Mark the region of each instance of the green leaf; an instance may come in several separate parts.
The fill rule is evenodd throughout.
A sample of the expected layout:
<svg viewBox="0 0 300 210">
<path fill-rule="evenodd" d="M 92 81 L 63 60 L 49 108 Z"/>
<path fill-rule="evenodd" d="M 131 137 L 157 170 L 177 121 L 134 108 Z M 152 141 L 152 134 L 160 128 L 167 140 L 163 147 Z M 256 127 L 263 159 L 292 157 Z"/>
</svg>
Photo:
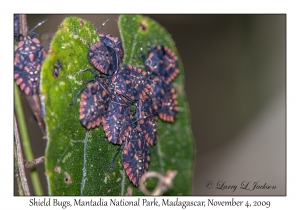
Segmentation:
<svg viewBox="0 0 300 210">
<path fill-rule="evenodd" d="M 75 17 L 69 17 L 62 22 L 51 43 L 49 54 L 42 67 L 41 78 L 41 97 L 44 109 L 44 115 L 47 132 L 47 144 L 45 161 L 46 173 L 48 180 L 49 195 L 124 195 L 129 185 L 133 190 L 133 195 L 142 195 L 141 191 L 133 186 L 124 172 L 121 160 L 121 151 L 117 156 L 112 170 L 108 170 L 115 152 L 120 147 L 109 143 L 106 139 L 102 126 L 88 131 L 79 123 L 79 98 L 73 106 L 69 106 L 76 97 L 77 93 L 87 85 L 82 83 L 81 78 L 86 81 L 93 78 L 92 73 L 79 71 L 91 66 L 87 58 L 89 45 L 99 41 L 95 27 L 88 21 Z M 183 69 L 181 61 L 179 61 L 180 74 L 175 80 L 174 85 L 178 91 L 179 113 L 174 123 L 158 122 L 158 143 L 151 148 L 149 171 L 157 171 L 163 173 L 170 169 L 178 171 L 177 175 L 174 180 L 174 186 L 165 192 L 166 195 L 186 195 L 191 193 L 193 158 L 194 160 L 194 147 L 190 129 L 189 110 L 184 96 L 183 85 Z M 133 64 L 143 68 L 142 60 L 131 60 L 140 55 L 140 41 L 144 42 L 149 41 L 153 44 L 164 44 L 168 46 L 178 55 L 173 42 L 165 30 L 151 19 L 145 19 L 141 16 L 126 16 L 120 16 L 119 23 L 125 53 L 124 64 Z M 141 28 L 139 23 L 141 19 L 149 26 L 145 33 Z M 151 180 L 147 185 L 149 189 L 154 188 L 155 182 Z M 60 62 L 62 67 L 58 68 Z"/>
<path fill-rule="evenodd" d="M 150 164 L 148 171 L 157 171 L 163 174 L 168 170 L 177 170 L 177 175 L 174 180 L 173 187 L 165 192 L 164 195 L 190 195 L 192 188 L 193 163 L 194 159 L 194 143 L 190 128 L 190 115 L 188 106 L 184 91 L 184 75 L 182 62 L 174 43 L 170 35 L 162 26 L 152 19 L 139 15 L 121 15 L 118 23 L 125 53 L 123 64 L 131 64 L 140 68 L 144 68 L 143 61 L 134 59 L 138 57 L 141 53 L 140 49 L 142 44 L 143 49 L 146 50 L 148 42 L 149 42 L 151 46 L 162 45 L 168 46 L 177 56 L 180 73 L 172 83 L 173 87 L 177 90 L 178 95 L 177 97 L 179 110 L 174 123 L 168 123 L 158 119 L 158 137 L 157 144 L 150 148 L 151 152 L 150 159 L 151 157 Z M 154 188 L 153 184 L 152 182 L 146 185 L 148 189 Z M 140 195 L 137 189 L 133 194 Z"/>
<path fill-rule="evenodd" d="M 76 17 L 69 17 L 63 21 L 52 41 L 49 54 L 42 67 L 41 80 L 41 97 L 44 105 L 45 119 L 47 130 L 47 136 L 48 142 L 46 150 L 45 164 L 48 181 L 49 195 L 120 195 L 122 191 L 121 188 L 122 177 L 124 177 L 121 164 L 120 159 L 116 160 L 114 169 L 106 173 L 117 147 L 111 144 L 104 138 L 105 134 L 102 127 L 88 131 L 79 123 L 79 98 L 74 106 L 69 106 L 72 102 L 79 90 L 83 89 L 86 85 L 81 82 L 82 77 L 84 81 L 94 77 L 90 72 L 85 72 L 79 71 L 91 65 L 87 61 L 88 45 L 98 42 L 99 38 L 93 25 L 87 21 Z M 57 78 L 53 74 L 54 68 L 60 63 L 62 67 Z"/>
</svg>

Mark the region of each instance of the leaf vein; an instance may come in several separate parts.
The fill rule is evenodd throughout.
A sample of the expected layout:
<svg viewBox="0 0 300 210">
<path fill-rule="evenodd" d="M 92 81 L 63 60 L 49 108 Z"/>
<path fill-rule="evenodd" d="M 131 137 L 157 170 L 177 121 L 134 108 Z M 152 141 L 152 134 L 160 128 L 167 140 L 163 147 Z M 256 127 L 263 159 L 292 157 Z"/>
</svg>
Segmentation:
<svg viewBox="0 0 300 210">
<path fill-rule="evenodd" d="M 84 158 L 83 162 L 82 177 L 80 192 L 81 195 L 83 195 L 83 191 L 85 186 L 86 176 L 86 155 L 87 157 L 86 149 L 88 140 L 89 132 L 87 131 L 85 136 L 84 143 L 84 151 L 83 160 Z"/>
<path fill-rule="evenodd" d="M 133 57 L 134 50 L 137 42 L 136 41 L 137 37 L 137 33 L 134 35 L 132 47 L 130 57 L 129 61 L 130 59 L 130 63 L 133 61 L 131 60 Z"/>
<path fill-rule="evenodd" d="M 159 155 L 159 160 L 160 172 L 163 173 L 164 173 L 164 169 L 163 166 L 164 165 L 163 162 L 162 158 L 163 160 L 163 155 L 160 148 L 160 144 L 159 141 L 156 145 L 157 151 L 158 157 Z"/>
</svg>

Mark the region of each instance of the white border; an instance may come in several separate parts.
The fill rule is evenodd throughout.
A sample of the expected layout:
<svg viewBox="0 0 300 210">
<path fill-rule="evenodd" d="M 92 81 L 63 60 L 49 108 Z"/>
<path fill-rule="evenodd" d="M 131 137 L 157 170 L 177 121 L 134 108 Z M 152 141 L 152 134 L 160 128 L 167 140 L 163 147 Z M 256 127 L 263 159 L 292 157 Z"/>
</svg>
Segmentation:
<svg viewBox="0 0 300 210">
<path fill-rule="evenodd" d="M 297 178 L 299 174 L 299 120 L 299 108 L 300 106 L 298 98 L 300 94 L 299 81 L 300 83 L 299 73 L 300 37 L 299 28 L 300 24 L 299 9 L 296 1 L 259 1 L 255 0 L 249 1 L 199 1 L 200 2 L 187 0 L 175 2 L 173 1 L 157 1 L 152 0 L 142 3 L 139 1 L 89 1 L 87 5 L 82 5 L 87 2 L 71 1 L 23 1 L 16 0 L 5 3 L 1 10 L 1 31 L 0 35 L 1 49 L 1 76 L 0 89 L 2 94 L 1 113 L 1 153 L 1 205 L 6 209 L 12 209 L 16 207 L 29 208 L 29 198 L 22 197 L 13 197 L 12 177 L 13 169 L 11 150 L 13 152 L 13 105 L 12 60 L 12 41 L 11 32 L 13 29 L 13 13 L 67 13 L 105 13 L 107 14 L 112 13 L 116 14 L 121 13 L 192 13 L 196 14 L 205 13 L 220 13 L 224 14 L 229 13 L 273 13 L 287 14 L 287 159 L 288 163 L 287 168 L 287 196 L 261 197 L 235 197 L 235 199 L 244 201 L 265 200 L 270 200 L 272 203 L 272 209 L 280 209 L 288 207 L 296 207 L 299 200 L 299 182 Z M 181 200 L 207 200 L 209 197 L 180 197 Z M 211 197 L 216 200 L 230 200 L 232 197 Z M 72 201 L 73 197 L 58 198 Z M 126 209 L 130 209 L 134 207 L 122 207 Z"/>
</svg>

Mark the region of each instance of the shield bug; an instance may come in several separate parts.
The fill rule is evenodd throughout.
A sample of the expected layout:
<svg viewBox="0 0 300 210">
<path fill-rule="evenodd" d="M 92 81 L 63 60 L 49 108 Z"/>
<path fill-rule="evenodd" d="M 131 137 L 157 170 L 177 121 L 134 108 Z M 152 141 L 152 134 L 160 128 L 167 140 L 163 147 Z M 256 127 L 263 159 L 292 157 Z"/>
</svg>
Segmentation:
<svg viewBox="0 0 300 210">
<path fill-rule="evenodd" d="M 122 41 L 118 37 L 114 37 L 109 33 L 101 33 L 100 32 L 99 37 L 102 43 L 104 43 L 108 49 L 111 49 L 110 52 L 113 56 L 113 57 L 117 57 L 118 58 L 120 62 L 118 63 L 122 62 L 123 57 L 124 53 L 122 45 Z M 114 56 L 115 54 L 118 56 Z"/>
<path fill-rule="evenodd" d="M 161 76 L 156 76 L 152 81 L 151 85 L 153 90 L 150 94 L 153 103 L 153 107 L 158 114 L 161 119 L 165 121 L 172 122 L 173 122 L 176 115 L 178 109 L 177 105 L 178 103 L 176 99 L 177 97 L 176 92 L 174 88 L 172 88 L 171 84 L 165 82 Z"/>
<path fill-rule="evenodd" d="M 87 128 L 87 129 L 91 129 L 97 126 L 98 126 L 105 121 L 105 119 L 111 98 L 111 94 L 110 90 L 107 85 L 102 78 L 100 78 L 93 83 L 88 84 L 88 85 L 83 91 L 81 95 L 80 101 L 79 116 L 81 124 Z"/>
<path fill-rule="evenodd" d="M 123 78 L 126 89 L 126 90 L 127 91 L 123 92 L 123 96 L 132 101 L 136 101 L 139 100 L 139 94 L 137 90 L 135 88 L 132 82 L 130 75 L 130 70 L 126 68 L 126 66 L 120 69 L 117 74 L 121 76 Z"/>
<path fill-rule="evenodd" d="M 105 34 L 99 34 L 99 37 L 100 41 L 90 46 L 89 49 L 88 55 L 88 59 L 92 66 L 98 70 L 102 73 L 109 75 L 111 75 L 118 70 L 118 67 L 122 60 L 123 56 L 123 52 L 122 43 L 120 39 L 112 36 L 108 33 L 103 33 Z M 106 20 L 100 27 L 97 31 L 99 31 L 105 24 L 108 20 Z"/>
<path fill-rule="evenodd" d="M 116 95 L 112 95 L 112 98 L 110 102 L 108 111 L 109 111 L 107 116 L 104 120 L 103 127 L 107 137 L 110 142 L 114 144 L 122 144 L 122 143 L 124 139 L 128 134 L 128 133 L 131 129 L 130 107 L 128 103 L 120 96 Z"/>
<path fill-rule="evenodd" d="M 178 74 L 179 73 L 178 64 L 178 57 L 166 46 L 162 46 L 163 52 L 164 50 L 163 63 L 163 68 L 165 72 L 165 77 L 166 81 L 170 83 Z"/>
<path fill-rule="evenodd" d="M 120 95 L 125 95 L 127 91 L 126 84 L 124 78 L 119 74 L 117 73 L 113 75 L 109 85 L 112 90 L 116 93 Z"/>
<path fill-rule="evenodd" d="M 175 89 L 171 87 L 167 87 L 166 95 L 165 96 L 162 102 L 162 105 L 160 110 L 159 111 L 159 116 L 162 120 L 170 122 L 173 122 L 178 110 L 178 103 L 176 98 L 177 98 L 176 94 Z"/>
<path fill-rule="evenodd" d="M 148 169 L 148 165 L 150 160 L 150 152 L 149 147 L 147 143 L 144 139 L 142 134 L 137 130 L 133 129 L 125 140 L 125 143 L 122 154 L 122 160 L 123 166 L 127 175 L 132 183 L 137 187 L 139 185 L 139 181 L 141 177 L 146 171 Z"/>
<path fill-rule="evenodd" d="M 106 46 L 112 57 L 111 64 L 113 69 L 118 69 L 119 64 L 122 62 L 124 53 L 121 39 L 117 37 L 113 37 L 110 33 L 100 33 L 99 36 L 101 42 Z M 101 25 L 97 31 L 98 33 L 102 27 L 110 20 L 108 19 Z"/>
<path fill-rule="evenodd" d="M 144 136 L 147 142 L 151 145 L 155 144 L 157 142 L 156 141 L 157 121 L 153 107 L 151 98 L 147 98 L 147 99 L 138 101 L 136 107 L 136 129 L 140 131 Z"/>
<path fill-rule="evenodd" d="M 89 49 L 88 55 L 88 59 L 92 66 L 99 71 L 104 74 L 112 75 L 117 69 L 113 69 L 112 65 L 111 64 L 112 58 L 113 60 L 112 56 L 105 45 L 103 43 L 99 42 L 97 42 L 97 43 L 90 46 Z"/>
<path fill-rule="evenodd" d="M 147 70 L 154 73 L 159 76 L 163 76 L 164 80 L 169 83 L 176 77 L 179 72 L 178 65 L 178 57 L 166 46 L 160 45 L 162 46 L 158 46 L 151 48 L 153 49 L 149 51 L 147 59 L 144 62 L 145 66 Z"/>
<path fill-rule="evenodd" d="M 103 127 L 106 134 L 107 138 L 111 143 L 116 144 L 122 144 L 123 141 L 128 134 L 128 133 L 131 129 L 131 125 L 129 120 L 128 119 L 128 118 L 123 115 L 122 114 L 109 112 L 108 117 L 106 117 L 104 124 L 103 122 Z"/>
<path fill-rule="evenodd" d="M 119 72 L 123 77 L 127 86 L 127 96 L 133 100 L 137 100 L 148 97 L 147 96 L 147 92 L 148 94 L 152 89 L 150 82 L 148 78 L 150 75 L 140 69 L 137 68 L 130 65 L 124 65 L 119 71 Z"/>
<path fill-rule="evenodd" d="M 123 67 L 117 72 L 113 75 L 110 81 L 110 87 L 116 95 L 117 94 L 118 94 L 122 96 L 125 100 L 129 100 L 130 102 L 134 102 L 134 101 L 139 99 L 138 95 L 138 91 L 134 88 L 130 75 L 130 69 L 128 69 L 125 67 L 127 66 Z"/>
<path fill-rule="evenodd" d="M 149 95 L 150 95 L 153 103 L 153 107 L 157 112 L 161 109 L 163 98 L 164 100 L 166 89 L 166 84 L 163 79 L 163 78 L 159 76 L 155 76 L 151 82 L 152 90 Z"/>
<path fill-rule="evenodd" d="M 21 89 L 23 91 L 28 95 L 39 94 L 39 86 L 40 72 L 42 63 L 46 56 L 46 52 L 44 50 L 44 46 L 40 43 L 38 39 L 30 37 L 29 35 L 32 34 L 34 29 L 46 21 L 46 19 L 38 24 L 29 32 L 27 36 L 24 36 L 23 40 L 19 42 L 18 47 L 15 52 L 14 59 L 14 78 Z"/>
</svg>

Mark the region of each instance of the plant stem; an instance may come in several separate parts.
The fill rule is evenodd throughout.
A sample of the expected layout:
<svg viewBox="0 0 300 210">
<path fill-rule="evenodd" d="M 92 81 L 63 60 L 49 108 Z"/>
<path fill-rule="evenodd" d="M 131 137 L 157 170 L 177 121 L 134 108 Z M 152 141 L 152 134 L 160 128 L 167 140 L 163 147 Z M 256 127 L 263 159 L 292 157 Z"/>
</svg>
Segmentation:
<svg viewBox="0 0 300 210">
<path fill-rule="evenodd" d="M 27 19 L 25 14 L 21 15 L 20 16 L 20 33 L 23 35 L 27 35 Z"/>
<path fill-rule="evenodd" d="M 23 196 L 25 195 L 22 184 L 22 181 L 20 177 L 21 176 L 19 172 L 20 169 L 19 169 L 17 153 L 16 145 L 14 145 L 14 157 L 15 173 L 15 177 L 17 180 L 19 195 Z"/>
<path fill-rule="evenodd" d="M 27 161 L 31 161 L 35 159 L 34 158 L 31 147 L 29 137 L 27 131 L 27 127 L 25 121 L 20 95 L 18 87 L 15 82 L 14 94 L 15 102 L 15 107 L 16 115 L 19 127 L 19 130 L 22 141 L 25 157 Z M 30 175 L 32 182 L 34 190 L 35 195 L 43 195 L 43 193 L 41 185 L 38 174 L 36 169 L 31 169 L 30 171 Z"/>
<path fill-rule="evenodd" d="M 29 189 L 25 172 L 23 155 L 21 146 L 18 128 L 15 115 L 14 116 L 14 135 L 15 139 L 14 143 L 14 148 L 15 168 L 15 175 L 17 180 L 19 192 L 19 195 L 30 195 L 30 193 Z"/>
</svg>

